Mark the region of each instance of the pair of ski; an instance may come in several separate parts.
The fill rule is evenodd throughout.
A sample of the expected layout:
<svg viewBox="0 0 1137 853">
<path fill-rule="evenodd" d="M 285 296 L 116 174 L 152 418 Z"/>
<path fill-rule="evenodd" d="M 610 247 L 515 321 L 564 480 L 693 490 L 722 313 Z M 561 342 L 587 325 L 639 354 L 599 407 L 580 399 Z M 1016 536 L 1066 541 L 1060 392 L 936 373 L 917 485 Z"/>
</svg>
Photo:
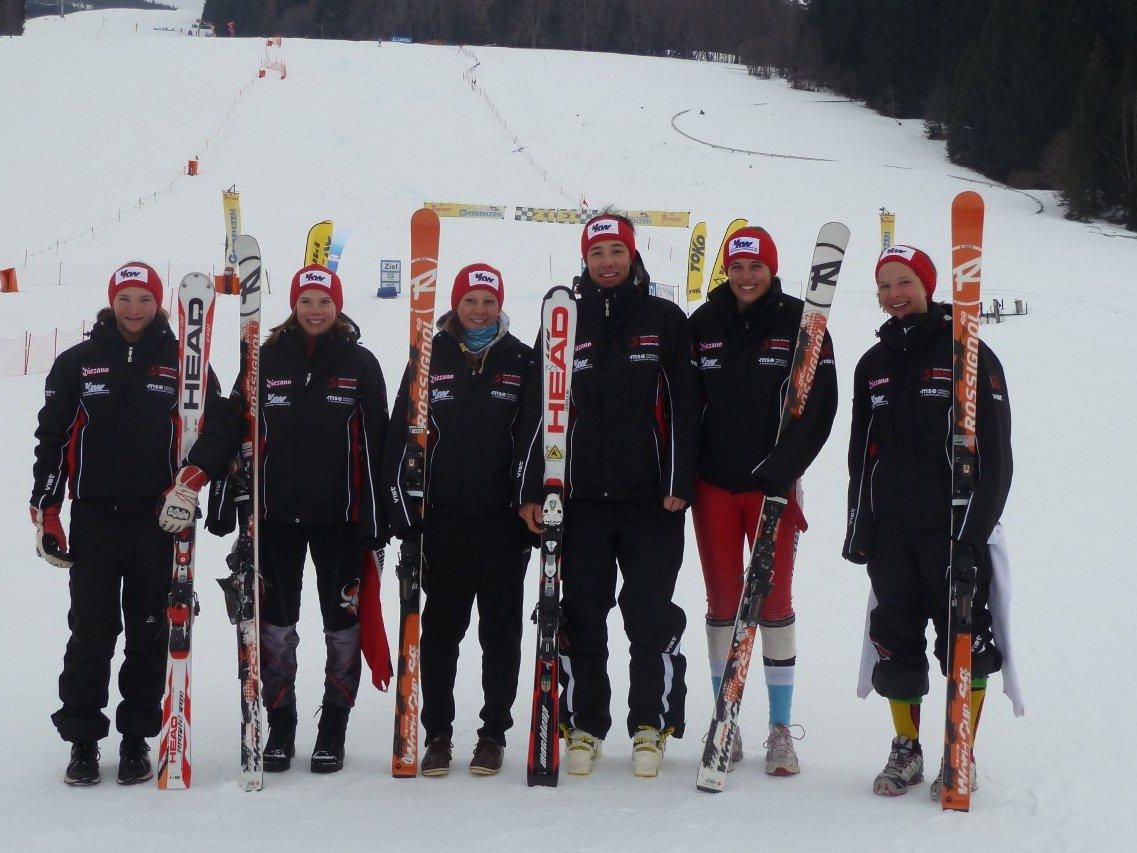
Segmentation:
<svg viewBox="0 0 1137 853">
<path fill-rule="evenodd" d="M 976 568 L 969 552 L 958 549 L 956 541 L 974 488 L 977 457 L 975 432 L 978 377 L 980 279 L 984 206 L 980 195 L 970 191 L 959 194 L 952 203 L 953 321 L 953 467 L 952 516 L 948 572 L 950 596 L 944 766 L 941 805 L 944 810 L 966 811 L 970 808 L 972 747 L 971 674 L 971 610 L 976 587 Z M 709 792 L 724 791 L 741 702 L 758 627 L 759 609 L 772 588 L 774 543 L 786 499 L 770 495 L 764 501 L 758 532 L 748 565 L 739 610 L 698 773 L 697 789 Z M 819 355 L 849 232 L 842 224 L 830 223 L 822 228 L 815 250 L 801 323 L 778 432 L 779 438 L 804 409 Z"/>
<path fill-rule="evenodd" d="M 242 234 L 234 242 L 241 282 L 241 385 L 244 396 L 244 434 L 238 462 L 230 476 L 238 513 L 238 539 L 227 560 L 232 575 L 218 581 L 224 592 L 231 622 L 238 627 L 238 675 L 241 682 L 241 786 L 248 791 L 261 789 L 263 768 L 260 681 L 257 522 L 259 516 L 258 455 L 259 336 L 261 261 L 257 240 Z M 193 619 L 200 609 L 193 587 L 196 522 L 174 537 L 175 547 L 172 584 L 167 609 L 169 628 L 166 685 L 159 750 L 158 786 L 163 789 L 189 789 L 192 777 L 191 746 L 191 662 Z M 179 285 L 178 461 L 183 466 L 201 428 L 208 383 L 208 370 L 215 292 L 208 275 L 191 272 Z"/>
</svg>

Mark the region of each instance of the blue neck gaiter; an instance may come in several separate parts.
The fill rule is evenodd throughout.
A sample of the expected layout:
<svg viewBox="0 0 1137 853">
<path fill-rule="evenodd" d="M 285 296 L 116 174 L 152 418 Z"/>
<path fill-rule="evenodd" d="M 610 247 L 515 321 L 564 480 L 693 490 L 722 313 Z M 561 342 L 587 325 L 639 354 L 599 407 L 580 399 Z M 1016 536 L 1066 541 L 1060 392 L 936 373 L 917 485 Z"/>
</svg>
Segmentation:
<svg viewBox="0 0 1137 853">
<path fill-rule="evenodd" d="M 479 352 L 493 342 L 497 335 L 499 330 L 499 324 L 495 323 L 494 325 L 476 329 L 463 329 L 463 342 L 467 350 L 475 353 Z"/>
</svg>

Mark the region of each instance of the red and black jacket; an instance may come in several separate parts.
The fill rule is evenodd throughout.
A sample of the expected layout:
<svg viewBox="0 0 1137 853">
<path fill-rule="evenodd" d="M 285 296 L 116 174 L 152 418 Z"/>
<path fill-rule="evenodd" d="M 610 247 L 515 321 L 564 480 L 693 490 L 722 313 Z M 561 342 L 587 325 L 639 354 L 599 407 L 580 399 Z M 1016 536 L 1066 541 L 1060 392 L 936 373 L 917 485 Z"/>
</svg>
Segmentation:
<svg viewBox="0 0 1137 853">
<path fill-rule="evenodd" d="M 676 304 L 647 294 L 648 275 L 637 255 L 629 280 L 611 289 L 598 288 L 585 273 L 577 282 L 578 315 L 572 380 L 568 440 L 567 497 L 603 500 L 624 500 L 673 495 L 689 502 L 693 498 L 697 444 L 698 381 L 691 360 L 688 319 Z M 523 409 L 522 443 L 516 474 L 518 502 L 542 502 L 541 393 L 540 358 L 535 356 Z"/>
<path fill-rule="evenodd" d="M 462 351 L 458 337 L 462 332 L 450 313 L 439 320 L 439 331 L 433 336 L 429 385 L 430 400 L 426 474 L 426 500 L 429 505 L 460 516 L 485 517 L 510 508 L 512 496 L 512 468 L 518 431 L 518 418 L 533 351 L 508 331 L 508 320 L 502 315 L 502 331 L 492 345 L 476 357 Z M 400 480 L 406 444 L 409 367 L 404 376 L 392 411 L 392 429 L 384 454 L 383 477 L 386 507 L 392 530 L 401 535 L 417 522 L 413 501 L 406 495 Z"/>
<path fill-rule="evenodd" d="M 154 509 L 177 472 L 178 344 L 166 318 L 157 316 L 135 345 L 123 339 L 109 310 L 102 312 L 87 340 L 64 351 L 56 359 L 45 383 L 45 404 L 39 412 L 31 504 L 41 509 L 62 504 L 67 483 L 73 500 L 89 502 L 120 513 Z M 213 478 L 222 475 L 235 449 L 236 409 L 222 396 L 216 375 L 211 370 L 201 430 L 188 458 Z"/>
<path fill-rule="evenodd" d="M 359 330 L 353 325 L 348 333 L 335 328 L 317 337 L 311 355 L 306 351 L 303 332 L 297 328 L 286 329 L 276 341 L 262 345 L 260 355 L 261 516 L 270 520 L 291 524 L 358 523 L 360 539 L 375 542 L 386 539 L 386 524 L 379 495 L 381 456 L 388 427 L 387 397 L 382 372 L 374 354 L 359 344 Z"/>
<path fill-rule="evenodd" d="M 768 292 L 744 311 L 739 313 L 734 296 L 726 284 L 714 290 L 691 317 L 692 345 L 698 368 L 702 398 L 698 475 L 710 483 L 735 494 L 759 490 L 784 495 L 814 460 L 828 438 L 837 409 L 837 383 L 832 341 L 826 333 L 817 370 L 802 417 L 790 423 L 785 434 L 778 440 L 779 423 L 804 303 L 782 292 L 780 281 L 775 277 Z"/>
<path fill-rule="evenodd" d="M 950 535 L 952 477 L 952 330 L 950 306 L 933 303 L 927 313 L 889 319 L 878 329 L 879 342 L 866 352 L 855 369 L 852 425 L 850 437 L 847 533 L 842 555 L 855 563 L 864 563 L 871 552 L 873 520 L 885 520 L 905 530 L 943 529 L 945 538 Z M 977 481 L 958 540 L 974 545 L 986 544 L 1004 509 L 1012 478 L 1011 423 L 1010 405 L 1002 366 L 994 353 L 981 341 L 978 367 L 979 394 L 976 424 L 978 463 Z"/>
</svg>

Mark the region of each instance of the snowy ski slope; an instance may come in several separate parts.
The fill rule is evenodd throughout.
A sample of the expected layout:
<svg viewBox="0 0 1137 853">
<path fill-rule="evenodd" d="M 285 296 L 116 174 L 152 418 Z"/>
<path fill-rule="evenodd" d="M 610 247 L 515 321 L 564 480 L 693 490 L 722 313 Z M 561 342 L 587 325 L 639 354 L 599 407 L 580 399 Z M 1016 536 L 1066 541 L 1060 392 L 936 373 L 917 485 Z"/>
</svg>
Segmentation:
<svg viewBox="0 0 1137 853">
<path fill-rule="evenodd" d="M 183 27 L 200 13 L 200 2 L 176 12 L 103 11 L 32 20 L 25 37 L 0 40 L 4 132 L 0 136 L 0 266 L 16 266 L 22 293 L 0 296 L 0 338 L 77 326 L 104 305 L 106 277 L 120 262 L 139 256 L 173 277 L 222 264 L 221 188 L 238 185 L 246 230 L 258 237 L 275 287 L 264 308 L 269 325 L 287 315 L 287 286 L 309 225 L 326 217 L 354 230 L 342 260 L 346 307 L 395 385 L 406 357 L 406 303 L 374 299 L 380 258 L 408 258 L 408 215 L 425 201 L 572 207 L 582 194 L 592 206 L 685 210 L 708 222 L 712 250 L 735 215 L 765 225 L 777 239 L 785 288 L 797 293 L 817 229 L 831 218 L 848 223 L 853 235 L 830 324 L 845 392 L 832 439 L 805 479 L 810 531 L 801 538 L 796 581 L 799 649 L 795 718 L 805 727 L 799 778 L 768 779 L 758 761 L 767 705 L 757 669 L 742 718 L 749 754 L 720 797 L 694 791 L 695 769 L 712 700 L 705 654 L 702 581 L 692 534 L 677 595 L 688 616 L 689 734 L 670 745 L 661 778 L 633 779 L 623 732 L 627 653 L 617 611 L 610 625 L 616 727 L 592 778 L 563 778 L 558 790 L 526 789 L 523 772 L 534 634 L 528 625 L 515 719 L 502 776 L 483 780 L 465 773 L 481 706 L 476 636 L 464 644 L 458 682 L 454 773 L 444 780 L 395 781 L 388 776 L 393 698 L 364 686 L 349 728 L 345 771 L 327 778 L 306 771 L 321 688 L 323 653 L 314 588 L 306 595 L 301 634 L 299 755 L 291 773 L 269 777 L 259 795 L 239 791 L 235 638 L 214 583 L 230 543 L 204 536 L 197 568 L 202 609 L 194 637 L 194 788 L 180 794 L 114 786 L 117 738 L 104 740 L 104 785 L 72 791 L 60 782 L 68 751 L 49 723 L 66 635 L 66 576 L 34 557 L 26 506 L 42 376 L 3 379 L 0 436 L 8 477 L 0 496 L 0 539 L 5 546 L 0 622 L 0 848 L 108 850 L 155 844 L 161 833 L 185 849 L 235 850 L 241 837 L 279 849 L 412 849 L 687 850 L 717 846 L 806 850 L 1099 850 L 1124 848 L 1137 827 L 1131 784 L 1135 749 L 1128 713 L 1137 700 L 1131 658 L 1135 597 L 1132 564 L 1134 380 L 1133 234 L 1064 221 L 1052 195 L 985 186 L 922 137 L 920 121 L 896 122 L 828 94 L 794 92 L 780 81 L 757 81 L 737 67 L 672 60 L 563 52 L 284 40 L 287 80 L 255 76 L 266 46 L 259 39 L 194 39 L 155 29 Z M 875 305 L 872 270 L 879 247 L 878 208 L 897 213 L 898 238 L 929 249 L 947 286 L 949 199 L 970 187 L 987 201 L 985 294 L 1029 301 L 1031 315 L 982 330 L 1006 367 L 1015 420 L 1016 478 L 1004 520 L 1014 565 L 1016 641 L 1028 715 L 1015 719 L 995 677 L 976 746 L 980 786 L 968 815 L 942 814 L 923 787 L 896 801 L 873 796 L 870 783 L 886 758 L 892 729 L 885 700 L 854 697 L 867 583 L 862 569 L 841 561 L 850 374 L 883 317 Z M 482 259 L 502 269 L 514 331 L 527 340 L 537 332 L 539 295 L 578 270 L 578 227 L 506 221 L 443 219 L 440 276 L 444 295 L 458 267 Z M 646 264 L 658 281 L 684 281 L 687 232 L 647 227 L 639 233 Z M 214 339 L 215 365 L 224 385 L 236 374 L 235 301 L 219 296 Z M 937 760 L 943 687 L 936 684 L 923 712 L 930 774 Z M 383 598 L 393 641 L 398 607 L 391 569 Z M 181 177 L 184 162 L 197 154 L 202 174 Z"/>
</svg>

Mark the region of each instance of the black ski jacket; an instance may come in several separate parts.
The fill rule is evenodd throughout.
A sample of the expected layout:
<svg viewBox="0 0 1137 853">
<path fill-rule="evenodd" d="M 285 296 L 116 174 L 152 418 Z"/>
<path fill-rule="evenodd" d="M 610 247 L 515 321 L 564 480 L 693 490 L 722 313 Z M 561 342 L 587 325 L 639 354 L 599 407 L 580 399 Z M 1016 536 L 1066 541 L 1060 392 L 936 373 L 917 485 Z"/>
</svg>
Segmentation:
<svg viewBox="0 0 1137 853">
<path fill-rule="evenodd" d="M 911 530 L 942 527 L 950 535 L 952 476 L 952 358 L 953 342 L 950 306 L 933 303 L 927 313 L 886 321 L 878 332 L 879 342 L 866 352 L 855 369 L 852 425 L 850 438 L 847 534 L 842 555 L 856 563 L 864 563 L 871 552 L 874 518 Z M 978 366 L 979 390 L 976 418 L 978 465 L 976 484 L 958 540 L 972 545 L 985 546 L 1003 511 L 1012 479 L 1011 423 L 1010 406 L 1003 369 L 995 354 L 981 341 Z"/>
<path fill-rule="evenodd" d="M 780 416 L 798 336 L 804 302 L 782 292 L 780 280 L 775 278 L 768 292 L 741 314 L 728 285 L 717 287 L 691 317 L 692 344 L 699 371 L 702 401 L 698 474 L 709 483 L 737 494 L 760 489 L 766 493 L 785 494 L 813 461 L 828 438 L 837 407 L 837 384 L 832 342 L 826 332 L 815 377 L 801 418 L 791 422 L 777 444 Z"/>
<path fill-rule="evenodd" d="M 177 470 L 178 382 L 178 341 L 167 320 L 159 314 L 133 346 L 122 337 L 109 310 L 102 311 L 87 340 L 66 350 L 57 357 L 45 383 L 45 404 L 39 412 L 31 504 L 41 509 L 62 504 L 66 482 L 73 500 L 83 500 L 117 512 L 133 512 L 157 507 L 160 497 L 171 485 Z M 236 409 L 221 394 L 217 378 L 210 369 L 203 421 L 188 460 L 214 478 L 224 473 L 236 446 L 234 436 L 238 416 Z"/>
<path fill-rule="evenodd" d="M 498 338 L 476 356 L 463 351 L 460 344 L 461 329 L 451 311 L 440 319 L 432 343 L 429 383 L 429 424 L 426 473 L 426 500 L 429 505 L 459 516 L 480 517 L 493 515 L 510 507 L 512 495 L 512 465 L 515 454 L 518 414 L 533 351 L 508 332 L 508 318 L 503 314 Z M 411 367 L 406 369 L 393 408 L 391 429 L 384 453 L 383 478 L 386 509 L 393 533 L 401 535 L 418 523 L 414 500 L 406 495 L 400 477 L 407 444 L 408 385 Z"/>
<path fill-rule="evenodd" d="M 333 329 L 319 336 L 310 358 L 305 349 L 303 332 L 295 327 L 284 331 L 275 342 L 262 344 L 260 354 L 261 513 L 268 520 L 294 524 L 357 522 L 361 540 L 374 544 L 386 540 L 386 524 L 379 496 L 381 456 L 388 426 L 387 396 L 382 371 L 374 355 L 359 343 L 359 331 L 349 319 L 350 332 Z M 239 383 L 233 395 L 242 396 Z"/>
<path fill-rule="evenodd" d="M 676 304 L 647 294 L 648 275 L 638 254 L 629 280 L 611 289 L 600 289 L 585 273 L 576 283 L 578 311 L 570 401 L 567 472 L 569 498 L 620 500 L 673 495 L 690 502 L 693 496 L 697 443 L 698 380 L 691 358 L 688 319 Z M 542 503 L 543 464 L 541 443 L 541 357 L 534 357 L 523 408 L 522 446 L 516 473 L 518 502 Z"/>
</svg>

